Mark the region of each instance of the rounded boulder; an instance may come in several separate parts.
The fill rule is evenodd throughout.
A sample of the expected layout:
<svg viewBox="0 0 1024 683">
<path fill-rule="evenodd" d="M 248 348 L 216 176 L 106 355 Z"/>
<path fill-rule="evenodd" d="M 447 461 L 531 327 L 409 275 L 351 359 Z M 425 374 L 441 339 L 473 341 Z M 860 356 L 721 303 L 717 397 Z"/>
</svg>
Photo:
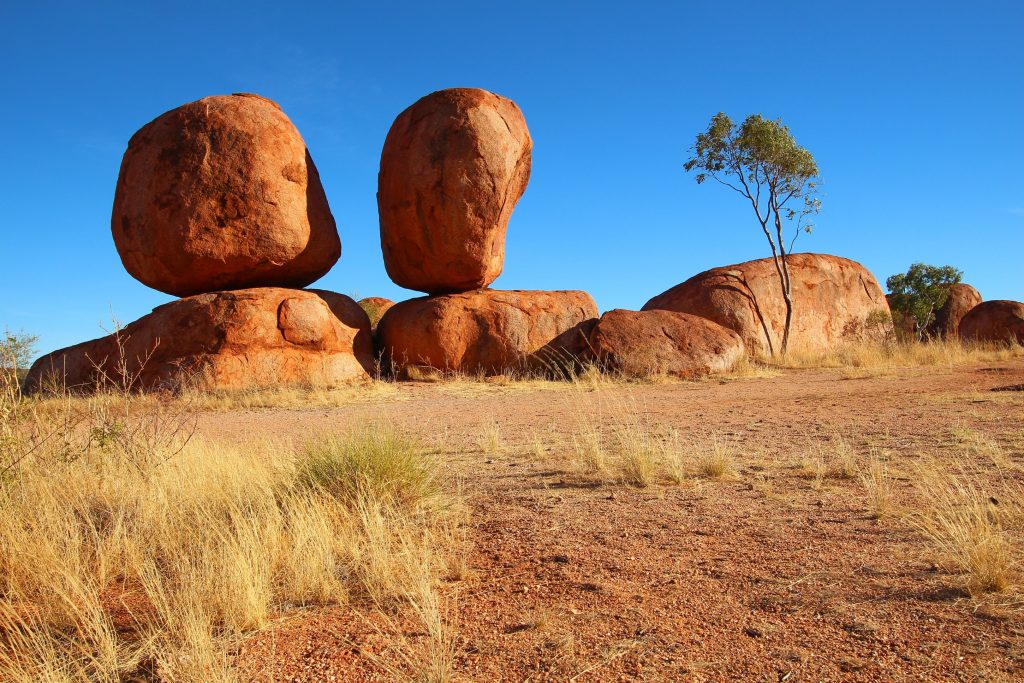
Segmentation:
<svg viewBox="0 0 1024 683">
<path fill-rule="evenodd" d="M 126 270 L 138 280 L 155 289 L 180 297 L 222 290 L 270 286 L 302 288 L 321 277 L 339 260 L 341 249 L 338 233 L 316 168 L 297 129 L 276 103 L 255 94 L 206 97 L 169 111 L 140 129 L 130 140 L 120 168 L 111 221 L 114 242 Z"/>
<path fill-rule="evenodd" d="M 961 339 L 980 342 L 1003 342 L 1024 344 L 1024 303 L 1006 300 L 993 300 L 980 303 L 965 314 L 961 320 L 958 329 Z"/>
<path fill-rule="evenodd" d="M 928 326 L 928 334 L 934 337 L 957 337 L 960 322 L 965 315 L 976 306 L 982 302 L 982 297 L 976 288 L 970 285 L 962 283 L 950 285 L 947 298 L 942 307 L 936 312 L 934 321 Z"/>
<path fill-rule="evenodd" d="M 593 328 L 589 336 L 590 352 L 595 360 L 605 368 L 629 377 L 642 377 L 668 375 L 683 378 L 696 378 L 729 370 L 744 354 L 744 345 L 738 334 L 712 321 L 693 315 L 663 310 L 635 311 L 617 309 L 605 313 Z"/>
<path fill-rule="evenodd" d="M 391 126 L 382 149 L 377 193 L 382 247 L 386 269 L 393 282 L 403 287 L 432 294 L 464 292 L 489 286 L 503 270 L 506 231 L 509 219 L 530 178 L 532 142 L 523 114 L 513 101 L 482 89 L 454 88 L 428 94 L 400 114 Z"/>
<path fill-rule="evenodd" d="M 26 380 L 30 390 L 56 385 L 79 391 L 118 387 L 143 390 L 178 389 L 189 386 L 205 390 L 233 390 L 297 385 L 328 388 L 368 381 L 374 368 L 370 321 L 356 302 L 343 295 L 328 291 L 275 288 L 255 288 L 196 295 L 166 303 L 112 335 L 56 351 L 35 361 Z"/>
<path fill-rule="evenodd" d="M 883 336 L 891 331 L 891 317 L 888 303 L 876 279 L 863 265 L 849 259 L 825 254 L 800 253 L 789 255 L 787 259 L 792 286 L 793 316 L 789 348 L 811 351 L 829 350 L 846 341 Z M 765 258 L 705 271 L 653 298 L 644 305 L 643 310 L 670 310 L 704 317 L 738 333 L 748 353 L 770 355 L 780 350 L 785 323 L 785 303 L 773 258 Z"/>
<path fill-rule="evenodd" d="M 589 328 L 598 316 L 596 305 L 590 295 L 581 291 L 515 291 L 481 290 L 472 292 L 411 299 L 398 303 L 386 312 L 377 327 L 377 342 L 385 360 L 399 377 L 408 377 L 410 368 L 414 367 L 446 372 L 493 375 L 563 366 L 584 355 Z"/>
</svg>

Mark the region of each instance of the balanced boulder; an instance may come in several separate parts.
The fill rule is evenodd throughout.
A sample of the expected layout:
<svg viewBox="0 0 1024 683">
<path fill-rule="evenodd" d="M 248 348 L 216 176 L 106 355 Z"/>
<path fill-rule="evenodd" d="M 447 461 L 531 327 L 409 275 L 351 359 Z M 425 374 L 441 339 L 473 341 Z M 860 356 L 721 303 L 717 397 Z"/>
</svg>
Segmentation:
<svg viewBox="0 0 1024 683">
<path fill-rule="evenodd" d="M 373 367 L 373 347 L 368 317 L 351 298 L 328 291 L 275 288 L 256 288 L 196 295 L 159 306 L 150 313 L 112 335 L 53 352 L 34 362 L 26 381 L 30 390 L 56 386 L 87 392 L 98 388 L 177 389 L 187 386 L 202 389 L 244 389 L 294 385 L 332 387 L 368 381 Z"/>
<path fill-rule="evenodd" d="M 461 292 L 487 287 L 502 273 L 506 230 L 513 208 L 524 192 L 530 177 L 532 142 L 523 114 L 513 101 L 481 89 L 453 88 L 428 94 L 399 115 L 389 130 L 382 151 L 377 193 L 382 247 L 387 274 L 400 286 L 433 294 Z"/>
<path fill-rule="evenodd" d="M 983 302 L 974 307 L 964 315 L 959 324 L 959 336 L 963 340 L 985 342 L 1012 342 L 1024 345 L 1024 303 L 1005 300 L 993 300 Z"/>
<path fill-rule="evenodd" d="M 830 349 L 843 341 L 884 332 L 882 320 L 889 315 L 888 303 L 876 279 L 864 266 L 849 259 L 829 255 L 803 253 L 788 255 L 794 309 L 789 348 L 801 348 L 814 351 Z M 785 305 L 775 265 L 771 257 L 707 270 L 649 300 L 642 310 L 670 310 L 704 317 L 738 333 L 744 342 L 747 352 L 765 354 L 779 351 L 785 323 Z"/>
<path fill-rule="evenodd" d="M 969 311 L 982 302 L 982 298 L 977 289 L 970 285 L 961 283 L 950 285 L 947 299 L 943 306 L 936 312 L 934 321 L 927 327 L 928 334 L 933 337 L 953 337 L 957 336 L 960 321 Z"/>
<path fill-rule="evenodd" d="M 481 290 L 464 293 L 417 298 L 401 302 L 388 310 L 377 327 L 377 341 L 384 358 L 399 377 L 407 377 L 410 366 L 436 370 L 491 375 L 563 365 L 582 355 L 586 347 L 586 337 L 598 314 L 596 306 L 589 294 L 581 291 L 516 291 Z"/>
<path fill-rule="evenodd" d="M 146 285 L 175 296 L 259 286 L 304 287 L 324 275 L 340 257 L 340 240 L 318 173 L 297 129 L 276 103 L 254 94 L 209 97 L 174 108 L 143 127 L 131 138 L 120 169 L 111 222 L 115 245 L 128 272 Z"/>
<path fill-rule="evenodd" d="M 607 369 L 632 377 L 643 377 L 653 375 L 668 375 L 685 378 L 694 378 L 728 370 L 744 356 L 744 345 L 738 334 L 710 320 L 693 315 L 664 310 L 636 311 L 617 309 L 604 314 L 589 335 L 590 352 L 595 360 Z"/>
</svg>

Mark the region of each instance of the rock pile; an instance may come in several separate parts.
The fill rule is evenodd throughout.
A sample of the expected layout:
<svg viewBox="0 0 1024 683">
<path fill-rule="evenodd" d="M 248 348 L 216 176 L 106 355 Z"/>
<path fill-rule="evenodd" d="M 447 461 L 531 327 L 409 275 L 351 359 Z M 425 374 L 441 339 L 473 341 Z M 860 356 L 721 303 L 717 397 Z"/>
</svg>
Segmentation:
<svg viewBox="0 0 1024 683">
<path fill-rule="evenodd" d="M 299 290 L 325 274 L 340 257 L 340 238 L 315 166 L 299 133 L 276 103 L 253 94 L 207 97 L 165 113 L 138 131 L 130 140 L 118 178 L 111 223 L 115 244 L 129 274 L 148 286 L 184 298 L 159 307 L 116 334 L 51 353 L 34 363 L 27 380 L 31 388 L 55 381 L 64 386 L 87 389 L 109 382 L 145 389 L 176 387 L 187 381 L 205 389 L 262 387 L 289 384 L 332 386 L 367 380 L 374 361 L 369 318 L 352 299 L 332 292 Z"/>
<path fill-rule="evenodd" d="M 384 358 L 399 376 L 406 376 L 411 366 L 427 366 L 437 370 L 494 374 L 526 369 L 583 353 L 587 323 L 598 316 L 593 299 L 585 292 L 501 291 L 485 289 L 502 273 L 507 223 L 530 178 L 532 141 L 521 111 L 512 101 L 481 89 L 456 88 L 434 92 L 418 101 L 399 115 L 387 135 L 381 157 L 378 195 L 381 241 L 387 273 L 397 285 L 425 292 L 429 296 L 400 303 L 386 311 L 377 328 L 377 340 Z"/>
</svg>

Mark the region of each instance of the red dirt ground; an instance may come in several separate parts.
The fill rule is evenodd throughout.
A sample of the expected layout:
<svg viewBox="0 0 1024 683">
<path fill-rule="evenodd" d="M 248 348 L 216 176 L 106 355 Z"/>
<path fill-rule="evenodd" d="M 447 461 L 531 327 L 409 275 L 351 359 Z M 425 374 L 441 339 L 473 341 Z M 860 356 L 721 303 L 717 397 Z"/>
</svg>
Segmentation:
<svg viewBox="0 0 1024 683">
<path fill-rule="evenodd" d="M 817 490 L 792 467 L 809 443 L 840 431 L 864 458 L 870 446 L 887 449 L 900 496 L 913 484 L 898 465 L 950 449 L 950 429 L 966 426 L 998 442 L 1009 460 L 1024 465 L 1024 391 L 991 392 L 991 388 L 1024 383 L 1024 360 L 954 369 L 916 369 L 862 379 L 846 379 L 836 370 L 784 371 L 779 377 L 655 385 L 620 385 L 584 395 L 605 405 L 635 406 L 651 426 L 677 428 L 683 436 L 713 432 L 738 444 L 738 474 L 734 479 L 636 488 L 617 483 L 591 484 L 573 473 L 566 444 L 584 404 L 571 390 L 551 386 L 407 384 L 372 402 L 347 407 L 207 413 L 201 417 L 200 434 L 240 440 L 262 432 L 302 439 L 318 431 L 343 429 L 384 417 L 441 443 L 452 472 L 460 476 L 471 510 L 471 577 L 444 587 L 455 616 L 456 680 L 483 681 L 675 681 L 795 681 L 1024 680 L 1024 623 L 1015 611 L 980 605 L 961 591 L 959 578 L 935 566 L 922 539 L 898 516 L 871 520 L 860 482 L 829 480 Z M 239 662 L 259 680 L 302 681 L 388 680 L 389 675 L 364 653 L 382 650 L 386 625 L 340 606 L 290 614 L 240 647 Z M 498 454 L 484 454 L 477 445 L 483 424 L 499 423 L 505 448 Z M 424 636 L 407 623 L 404 637 L 415 643 Z M 540 438 L 549 452 L 541 458 L 530 452 Z M 619 417 L 613 410 L 602 417 L 612 423 Z"/>
</svg>

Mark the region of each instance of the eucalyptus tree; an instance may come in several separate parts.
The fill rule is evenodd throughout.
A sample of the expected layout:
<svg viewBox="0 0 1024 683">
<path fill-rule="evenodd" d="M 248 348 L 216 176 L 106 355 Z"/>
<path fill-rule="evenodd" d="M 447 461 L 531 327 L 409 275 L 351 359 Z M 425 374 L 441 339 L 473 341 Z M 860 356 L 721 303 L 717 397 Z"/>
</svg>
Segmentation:
<svg viewBox="0 0 1024 683">
<path fill-rule="evenodd" d="M 793 317 L 792 282 L 787 261 L 798 235 L 812 232 L 811 217 L 819 213 L 821 206 L 818 196 L 819 174 L 817 163 L 810 152 L 797 144 L 789 129 L 779 120 L 766 119 L 759 114 L 750 115 L 738 126 L 723 112 L 713 117 L 707 130 L 697 136 L 691 158 L 683 165 L 686 171 L 696 171 L 695 180 L 700 185 L 710 178 L 738 193 L 748 201 L 770 246 L 785 305 L 786 313 L 780 353 L 786 354 Z M 769 337 L 769 348 L 774 355 L 775 350 Z"/>
</svg>

